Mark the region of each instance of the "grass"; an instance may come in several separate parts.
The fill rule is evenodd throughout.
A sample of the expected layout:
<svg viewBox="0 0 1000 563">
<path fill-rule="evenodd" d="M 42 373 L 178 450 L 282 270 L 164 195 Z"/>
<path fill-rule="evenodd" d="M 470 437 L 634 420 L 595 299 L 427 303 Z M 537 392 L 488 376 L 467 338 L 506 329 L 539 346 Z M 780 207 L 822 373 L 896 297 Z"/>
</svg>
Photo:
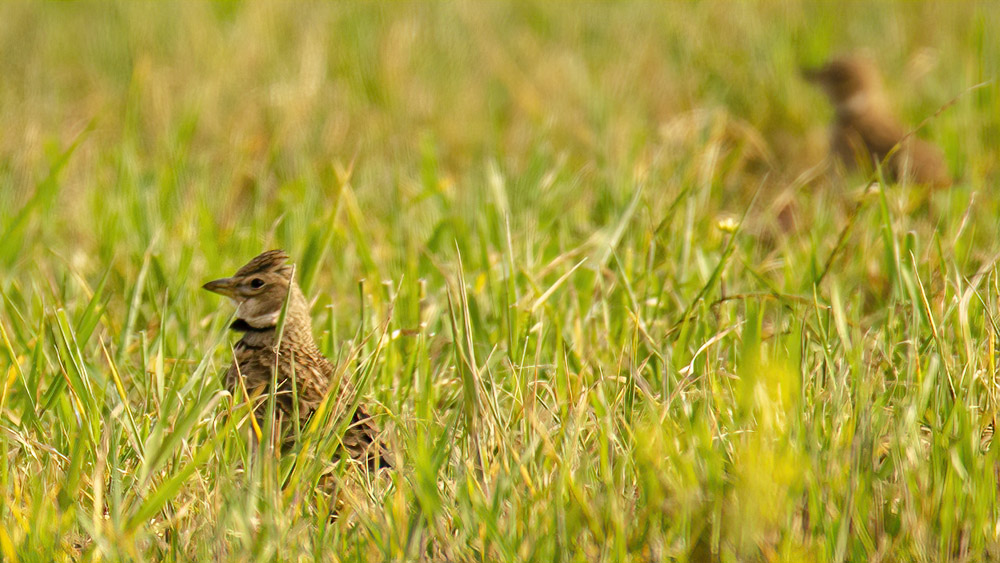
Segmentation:
<svg viewBox="0 0 1000 563">
<path fill-rule="evenodd" d="M 997 76 L 1000 48 L 992 38 L 1000 13 L 992 4 L 453 4 L 91 3 L 0 4 L 0 391 L 0 559 L 5 561 L 96 560 L 803 561 L 978 561 L 1000 558 L 997 448 L 988 446 L 999 405 L 996 349 L 1000 297 Z M 338 465 L 343 507 L 332 523 L 315 485 L 342 428 L 336 416 L 317 417 L 294 456 L 253 452 L 246 406 L 223 390 L 222 374 L 230 360 L 229 306 L 198 288 L 273 246 L 294 255 L 322 350 L 365 390 L 361 398 L 386 429 L 401 463 L 378 478 Z M 927 194 L 908 186 L 881 184 L 865 193 L 866 177 L 837 178 L 822 167 L 831 109 L 797 69 L 856 48 L 870 49 L 903 118 L 914 125 L 960 96 L 919 133 L 943 147 L 957 182 L 951 190 Z"/>
</svg>

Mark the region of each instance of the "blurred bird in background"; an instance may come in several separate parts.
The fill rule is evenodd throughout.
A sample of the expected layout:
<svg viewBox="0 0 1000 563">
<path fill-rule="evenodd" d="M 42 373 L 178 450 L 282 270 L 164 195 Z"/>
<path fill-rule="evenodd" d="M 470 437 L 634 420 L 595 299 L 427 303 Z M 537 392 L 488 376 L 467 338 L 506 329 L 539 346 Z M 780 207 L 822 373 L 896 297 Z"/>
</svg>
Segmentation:
<svg viewBox="0 0 1000 563">
<path fill-rule="evenodd" d="M 822 88 L 834 106 L 836 115 L 831 137 L 831 152 L 849 169 L 861 164 L 866 167 L 882 161 L 889 155 L 885 172 L 892 180 L 909 182 L 935 188 L 945 188 L 952 184 L 942 152 L 939 148 L 908 133 L 896 116 L 886 95 L 878 69 L 870 59 L 860 55 L 852 55 L 833 59 L 821 67 L 804 69 L 803 74 L 806 79 Z"/>
</svg>

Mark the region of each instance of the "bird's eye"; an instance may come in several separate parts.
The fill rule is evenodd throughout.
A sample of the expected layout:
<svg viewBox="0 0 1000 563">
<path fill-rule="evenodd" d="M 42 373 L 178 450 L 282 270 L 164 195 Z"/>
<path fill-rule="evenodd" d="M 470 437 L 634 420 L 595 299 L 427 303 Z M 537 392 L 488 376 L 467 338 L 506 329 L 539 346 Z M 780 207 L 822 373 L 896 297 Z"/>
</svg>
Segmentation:
<svg viewBox="0 0 1000 563">
<path fill-rule="evenodd" d="M 250 285 L 253 289 L 258 289 L 264 286 L 264 281 L 259 278 L 255 278 L 251 280 Z"/>
</svg>

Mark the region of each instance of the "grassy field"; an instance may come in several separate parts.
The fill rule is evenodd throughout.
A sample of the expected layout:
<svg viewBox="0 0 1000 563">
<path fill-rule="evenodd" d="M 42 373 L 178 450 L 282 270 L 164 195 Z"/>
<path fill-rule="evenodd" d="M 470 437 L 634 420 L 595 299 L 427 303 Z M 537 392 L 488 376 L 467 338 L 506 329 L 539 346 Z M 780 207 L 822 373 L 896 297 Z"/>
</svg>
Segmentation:
<svg viewBox="0 0 1000 563">
<path fill-rule="evenodd" d="M 377 561 L 979 561 L 1000 559 L 999 448 L 988 447 L 1000 401 L 996 348 L 1000 322 L 1000 90 L 1000 4 L 847 3 L 542 4 L 7 3 L 0 12 L 0 561 Z M 330 522 L 319 480 L 336 438 L 337 420 L 320 420 L 311 441 L 288 456 L 253 452 L 244 405 L 224 391 L 221 375 L 231 360 L 231 306 L 199 286 L 233 271 L 262 250 L 281 247 L 294 256 L 321 347 L 359 387 L 397 453 L 398 467 L 373 479 L 342 463 L 332 469 L 343 482 L 339 517 Z M 824 162 L 831 108 L 798 69 L 861 48 L 877 60 L 902 119 L 914 126 L 957 98 L 918 133 L 944 149 L 956 186 L 937 192 L 832 175 Z"/>
</svg>

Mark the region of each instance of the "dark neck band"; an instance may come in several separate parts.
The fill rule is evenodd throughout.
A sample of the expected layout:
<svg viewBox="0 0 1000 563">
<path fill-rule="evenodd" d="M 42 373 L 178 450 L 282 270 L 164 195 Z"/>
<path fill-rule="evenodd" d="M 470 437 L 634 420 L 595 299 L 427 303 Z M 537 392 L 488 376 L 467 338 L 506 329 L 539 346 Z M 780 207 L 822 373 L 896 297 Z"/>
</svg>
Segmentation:
<svg viewBox="0 0 1000 563">
<path fill-rule="evenodd" d="M 251 325 L 242 319 L 237 319 L 231 324 L 229 328 L 234 331 L 241 332 L 254 332 L 261 333 L 274 330 L 274 326 L 259 328 Z"/>
</svg>

